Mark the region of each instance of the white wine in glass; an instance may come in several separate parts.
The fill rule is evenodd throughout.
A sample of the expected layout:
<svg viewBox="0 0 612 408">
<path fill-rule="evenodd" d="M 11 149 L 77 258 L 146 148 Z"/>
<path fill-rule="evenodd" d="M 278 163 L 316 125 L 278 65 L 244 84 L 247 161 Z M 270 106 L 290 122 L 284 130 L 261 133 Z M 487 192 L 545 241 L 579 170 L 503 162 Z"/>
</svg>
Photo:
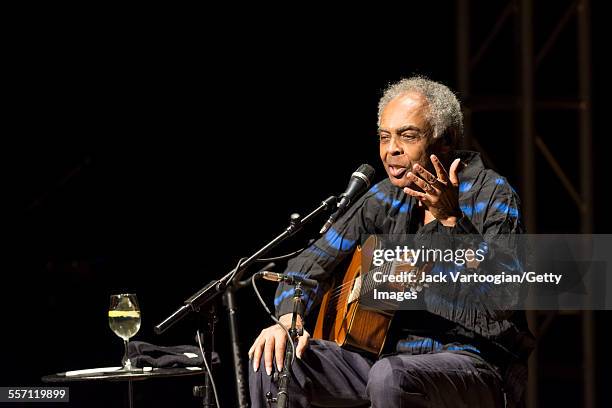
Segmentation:
<svg viewBox="0 0 612 408">
<path fill-rule="evenodd" d="M 135 294 L 118 294 L 110 296 L 110 305 L 108 314 L 110 327 L 116 335 L 123 339 L 125 348 L 124 355 L 122 362 L 123 369 L 128 371 L 132 369 L 131 363 L 128 357 L 128 340 L 137 333 L 141 324 L 140 308 Z"/>
</svg>

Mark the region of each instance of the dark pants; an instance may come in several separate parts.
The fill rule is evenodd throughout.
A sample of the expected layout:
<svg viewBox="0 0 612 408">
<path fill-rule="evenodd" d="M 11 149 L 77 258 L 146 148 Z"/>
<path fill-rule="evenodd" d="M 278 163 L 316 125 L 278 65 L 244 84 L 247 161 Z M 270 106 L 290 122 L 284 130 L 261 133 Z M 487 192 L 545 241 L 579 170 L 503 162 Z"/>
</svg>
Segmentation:
<svg viewBox="0 0 612 408">
<path fill-rule="evenodd" d="M 491 408 L 504 407 L 504 398 L 500 377 L 494 368 L 476 356 L 453 352 L 442 352 L 417 355 L 401 354 L 385 357 L 377 361 L 368 359 L 360 354 L 340 348 L 332 341 L 312 340 L 302 359 L 295 359 L 289 390 L 289 407 L 354 407 L 370 405 L 374 408 L 409 407 L 484 407 Z M 268 391 L 275 397 L 277 390 L 276 385 L 266 373 L 262 359 L 258 372 L 253 372 L 252 363 L 249 367 L 249 382 L 252 408 L 268 407 L 265 396 Z"/>
</svg>

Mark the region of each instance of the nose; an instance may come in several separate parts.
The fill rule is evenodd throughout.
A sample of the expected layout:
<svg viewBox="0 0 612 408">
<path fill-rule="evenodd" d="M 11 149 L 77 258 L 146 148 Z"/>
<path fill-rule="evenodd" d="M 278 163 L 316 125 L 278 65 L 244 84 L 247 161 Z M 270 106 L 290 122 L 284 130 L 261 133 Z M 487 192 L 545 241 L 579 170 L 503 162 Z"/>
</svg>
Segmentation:
<svg viewBox="0 0 612 408">
<path fill-rule="evenodd" d="M 391 137 L 389 142 L 387 146 L 387 153 L 393 156 L 403 154 L 403 150 L 401 144 L 398 143 L 396 137 Z"/>
</svg>

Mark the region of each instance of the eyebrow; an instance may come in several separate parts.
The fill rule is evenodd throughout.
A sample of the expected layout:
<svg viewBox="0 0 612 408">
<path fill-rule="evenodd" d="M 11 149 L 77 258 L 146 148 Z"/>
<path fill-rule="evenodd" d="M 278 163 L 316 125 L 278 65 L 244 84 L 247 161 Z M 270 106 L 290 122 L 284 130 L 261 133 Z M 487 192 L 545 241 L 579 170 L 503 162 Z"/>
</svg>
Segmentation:
<svg viewBox="0 0 612 408">
<path fill-rule="evenodd" d="M 416 126 L 412 125 L 405 125 L 407 126 L 403 126 L 397 129 L 397 133 L 400 134 L 406 131 L 412 130 L 415 131 L 420 131 L 421 129 Z"/>
<path fill-rule="evenodd" d="M 396 133 L 400 134 L 406 131 L 421 131 L 421 129 L 416 126 L 412 125 L 406 125 L 397 129 Z M 388 129 L 380 128 L 378 128 L 378 133 L 384 132 L 391 133 Z"/>
</svg>

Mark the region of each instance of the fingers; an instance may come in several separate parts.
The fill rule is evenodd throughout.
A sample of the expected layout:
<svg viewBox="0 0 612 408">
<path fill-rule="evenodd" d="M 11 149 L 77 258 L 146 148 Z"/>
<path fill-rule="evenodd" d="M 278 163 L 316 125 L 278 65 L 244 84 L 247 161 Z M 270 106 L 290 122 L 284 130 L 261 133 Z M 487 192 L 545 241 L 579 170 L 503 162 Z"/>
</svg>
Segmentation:
<svg viewBox="0 0 612 408">
<path fill-rule="evenodd" d="M 438 181 L 436 177 L 437 176 L 435 176 L 420 165 L 418 164 L 414 164 L 413 167 L 413 171 L 415 171 L 428 183 L 432 185 L 434 185 L 439 182 Z"/>
<path fill-rule="evenodd" d="M 273 366 L 273 361 L 275 345 L 276 341 L 274 336 L 267 336 L 264 347 L 264 364 L 267 375 L 271 375 Z"/>
<path fill-rule="evenodd" d="M 452 162 L 450 169 L 449 179 L 453 186 L 457 187 L 459 185 L 458 170 L 460 163 L 461 163 L 459 157 Z"/>
<path fill-rule="evenodd" d="M 306 330 L 304 330 L 303 335 L 299 337 L 298 343 L 296 349 L 296 357 L 301 359 L 305 350 L 308 347 L 310 335 Z"/>
<path fill-rule="evenodd" d="M 282 335 L 276 335 L 275 340 L 275 346 L 274 350 L 277 369 L 280 371 L 283 367 L 284 358 L 285 354 L 286 342 L 286 336 L 283 330 Z M 272 373 L 270 372 L 267 374 L 269 375 Z"/>
<path fill-rule="evenodd" d="M 252 364 L 254 372 L 258 372 L 262 355 L 263 353 L 264 366 L 267 374 L 271 376 L 273 369 L 273 365 L 274 359 L 279 370 L 282 369 L 286 344 L 286 334 L 284 330 L 277 326 L 273 326 L 263 330 L 259 336 L 255 341 L 249 350 L 249 358 L 252 359 Z"/>
<path fill-rule="evenodd" d="M 428 193 L 432 194 L 436 192 L 435 188 L 433 187 L 422 179 L 411 172 L 409 172 L 407 176 L 409 180 L 410 180 L 424 191 Z"/>
<path fill-rule="evenodd" d="M 262 331 L 262 333 L 256 340 L 251 348 L 252 351 L 253 349 L 252 356 L 252 361 L 254 373 L 258 371 L 261 358 L 261 353 L 262 355 L 264 337 L 263 335 L 264 331 Z M 248 353 L 251 354 L 251 351 Z"/>
<path fill-rule="evenodd" d="M 431 203 L 427 198 L 426 194 L 412 189 L 407 187 L 406 186 L 403 190 L 405 193 L 416 198 L 425 204 L 429 206 Z"/>
<path fill-rule="evenodd" d="M 256 346 L 257 338 L 256 340 L 250 348 L 248 352 L 248 356 L 250 360 L 251 359 L 253 358 L 254 351 Z"/>
<path fill-rule="evenodd" d="M 446 170 L 440 161 L 437 157 L 438 156 L 431 154 L 430 158 L 435 169 L 437 174 L 437 178 L 441 181 L 444 182 L 448 182 L 449 178 L 448 172 Z"/>
</svg>

